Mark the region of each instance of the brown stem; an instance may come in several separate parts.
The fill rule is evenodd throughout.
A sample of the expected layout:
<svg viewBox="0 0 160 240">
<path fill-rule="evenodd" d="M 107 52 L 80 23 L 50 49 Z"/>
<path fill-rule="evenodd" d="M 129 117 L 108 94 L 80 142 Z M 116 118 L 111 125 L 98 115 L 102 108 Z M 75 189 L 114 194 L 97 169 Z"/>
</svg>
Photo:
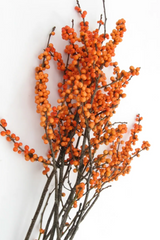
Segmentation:
<svg viewBox="0 0 160 240">
<path fill-rule="evenodd" d="M 53 206 L 50 214 L 47 222 L 45 227 L 45 231 L 43 237 L 43 239 L 41 240 L 46 240 L 50 234 L 50 230 L 48 233 L 47 235 L 47 233 L 49 226 L 50 223 L 55 210 L 55 203 L 54 206 Z"/>
<path fill-rule="evenodd" d="M 48 188 L 55 173 L 55 170 L 53 169 L 49 177 L 48 178 L 42 193 L 39 203 L 37 207 L 37 209 L 32 220 L 27 233 L 24 240 L 29 240 L 31 234 L 36 221 L 39 214 L 41 210 L 44 200 L 48 190 Z"/>
<path fill-rule="evenodd" d="M 106 30 L 106 23 L 107 19 L 106 14 L 105 1 L 106 0 L 103 0 L 103 4 L 104 14 L 104 38 L 105 40 Z"/>
</svg>

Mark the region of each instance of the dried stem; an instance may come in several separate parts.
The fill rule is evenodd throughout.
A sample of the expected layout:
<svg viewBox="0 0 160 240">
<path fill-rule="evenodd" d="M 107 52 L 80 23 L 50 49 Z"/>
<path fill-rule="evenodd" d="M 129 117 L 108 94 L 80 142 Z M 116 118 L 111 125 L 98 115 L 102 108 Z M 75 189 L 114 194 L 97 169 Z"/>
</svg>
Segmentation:
<svg viewBox="0 0 160 240">
<path fill-rule="evenodd" d="M 103 0 L 103 4 L 104 14 L 104 38 L 105 40 L 106 30 L 106 24 L 107 20 L 106 13 L 105 0 Z"/>
<path fill-rule="evenodd" d="M 48 188 L 54 175 L 55 175 L 55 170 L 53 169 L 49 177 L 48 178 L 42 193 L 40 200 L 35 213 L 34 216 L 30 225 L 27 233 L 24 240 L 29 240 L 31 234 L 37 219 L 41 210 L 46 194 L 47 194 Z"/>
</svg>

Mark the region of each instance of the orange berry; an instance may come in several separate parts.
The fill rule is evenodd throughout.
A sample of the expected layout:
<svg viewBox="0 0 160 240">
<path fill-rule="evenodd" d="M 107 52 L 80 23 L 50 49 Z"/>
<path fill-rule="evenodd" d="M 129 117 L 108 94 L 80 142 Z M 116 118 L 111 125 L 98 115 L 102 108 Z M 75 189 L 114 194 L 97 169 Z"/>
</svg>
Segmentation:
<svg viewBox="0 0 160 240">
<path fill-rule="evenodd" d="M 1 136 L 5 136 L 6 134 L 6 132 L 5 131 L 1 131 Z"/>
<path fill-rule="evenodd" d="M 48 144 L 49 143 L 47 139 L 45 139 L 44 142 L 46 144 Z"/>
<path fill-rule="evenodd" d="M 10 135 L 11 131 L 10 130 L 6 130 L 6 134 L 9 135 Z"/>
<path fill-rule="evenodd" d="M 38 159 L 39 162 L 42 162 L 43 161 L 43 157 L 41 155 Z"/>
<path fill-rule="evenodd" d="M 14 134 L 15 133 L 11 134 L 11 138 L 13 138 L 13 139 L 17 136 Z"/>
<path fill-rule="evenodd" d="M 33 157 L 35 159 L 38 157 L 37 154 L 34 154 Z"/>
<path fill-rule="evenodd" d="M 7 123 L 5 119 L 1 119 L 1 121 L 0 121 L 3 127 L 6 127 L 7 125 Z"/>
<path fill-rule="evenodd" d="M 63 84 L 61 82 L 58 83 L 58 87 L 61 88 Z M 52 108 L 53 109 L 53 108 Z M 56 109 L 55 109 L 56 110 Z M 54 111 L 54 110 L 53 111 Z"/>
<path fill-rule="evenodd" d="M 17 152 L 18 150 L 17 146 L 16 148 L 15 146 L 13 149 L 14 152 Z"/>
<path fill-rule="evenodd" d="M 86 80 L 87 78 L 85 74 L 82 74 L 81 77 L 82 80 Z"/>
<path fill-rule="evenodd" d="M 41 122 L 45 122 L 46 121 L 46 117 L 42 116 L 41 118 Z"/>
<path fill-rule="evenodd" d="M 6 123 L 6 120 L 4 119 L 2 119 L 0 120 L 1 124 Z"/>
<path fill-rule="evenodd" d="M 126 97 L 126 94 L 122 94 L 121 97 L 124 98 Z"/>
<path fill-rule="evenodd" d="M 35 151 L 35 149 L 30 149 L 30 153 L 32 153 L 32 155 Z"/>
<path fill-rule="evenodd" d="M 73 206 L 75 209 L 77 206 L 77 201 L 74 201 Z"/>
<path fill-rule="evenodd" d="M 29 146 L 27 145 L 25 145 L 24 148 L 25 150 L 29 150 Z"/>
<path fill-rule="evenodd" d="M 16 141 L 19 141 L 20 139 L 17 135 L 15 138 Z"/>
<path fill-rule="evenodd" d="M 11 141 L 10 137 L 6 137 L 6 140 L 10 142 Z"/>
<path fill-rule="evenodd" d="M 17 149 L 19 145 L 16 141 L 14 144 L 14 147 L 17 147 Z"/>
<path fill-rule="evenodd" d="M 41 228 L 39 231 L 42 235 L 45 231 L 45 230 Z"/>
<path fill-rule="evenodd" d="M 51 117 L 49 120 L 50 123 L 54 123 L 54 119 Z"/>
<path fill-rule="evenodd" d="M 29 161 L 30 158 L 28 154 L 25 156 L 25 160 L 28 161 Z"/>
</svg>

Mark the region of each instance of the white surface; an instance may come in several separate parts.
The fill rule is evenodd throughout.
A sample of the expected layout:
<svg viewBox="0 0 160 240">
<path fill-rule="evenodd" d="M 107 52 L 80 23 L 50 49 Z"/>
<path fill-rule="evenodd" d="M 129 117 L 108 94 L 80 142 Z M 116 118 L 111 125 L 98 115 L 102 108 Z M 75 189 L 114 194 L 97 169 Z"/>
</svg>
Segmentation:
<svg viewBox="0 0 160 240">
<path fill-rule="evenodd" d="M 119 239 L 128 240 L 153 239 L 160 240 L 159 223 L 160 210 L 159 177 L 160 160 L 159 155 L 159 80 L 159 66 L 160 58 L 159 29 L 160 17 L 159 12 L 160 4 L 159 0 L 136 0 L 132 1 L 122 0 L 106 0 L 107 14 L 107 32 L 110 33 L 115 26 L 116 21 L 123 17 L 126 21 L 127 31 L 124 35 L 124 41 L 117 46 L 115 61 L 117 60 L 121 69 L 127 70 L 130 65 L 141 68 L 140 75 L 133 78 L 126 89 L 127 97 L 122 100 L 115 116 L 115 121 L 127 121 L 131 127 L 137 113 L 141 113 L 144 119 L 142 123 L 144 129 L 139 135 L 139 147 L 144 139 L 151 143 L 150 151 L 142 152 L 141 157 L 134 160 L 130 174 L 124 177 L 120 177 L 119 181 L 112 184 L 112 188 L 106 190 L 82 224 L 75 238 L 77 240 L 97 239 L 106 240 L 115 240 Z M 35 85 L 34 74 L 34 68 L 39 64 L 38 56 L 46 45 L 49 32 L 53 26 L 56 26 L 56 35 L 53 41 L 58 51 L 62 52 L 66 42 L 60 39 L 61 28 L 66 25 L 70 25 L 73 17 L 77 28 L 80 18 L 74 8 L 76 0 L 24 0 L 6 1 L 0 1 L 1 12 L 0 19 L 0 117 L 7 120 L 9 129 L 20 137 L 22 142 L 34 148 L 39 155 L 45 154 L 47 149 L 42 140 L 43 130 L 39 124 L 39 116 L 36 112 L 36 106 L 34 102 L 34 89 Z M 22 156 L 12 151 L 12 143 L 7 142 L 4 138 L 0 136 L 0 240 L 23 240 L 38 202 L 46 178 L 41 173 L 43 167 L 39 164 L 26 162 Z M 95 29 L 101 13 L 103 13 L 102 0 L 80 0 L 81 8 L 88 11 L 87 19 L 90 23 L 90 30 Z M 51 71 L 51 80 L 49 84 L 52 94 L 49 99 L 56 105 L 57 91 L 56 85 L 61 77 L 54 66 Z M 31 238 L 33 240 L 37 238 L 35 231 Z"/>
</svg>

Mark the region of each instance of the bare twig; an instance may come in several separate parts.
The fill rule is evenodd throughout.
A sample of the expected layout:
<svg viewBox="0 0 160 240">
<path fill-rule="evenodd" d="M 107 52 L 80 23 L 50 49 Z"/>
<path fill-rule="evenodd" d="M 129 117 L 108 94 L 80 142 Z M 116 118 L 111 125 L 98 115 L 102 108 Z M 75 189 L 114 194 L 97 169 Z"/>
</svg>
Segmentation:
<svg viewBox="0 0 160 240">
<path fill-rule="evenodd" d="M 104 38 L 105 40 L 106 30 L 106 24 L 107 20 L 106 13 L 105 0 L 103 0 L 103 4 L 104 14 Z"/>
</svg>

